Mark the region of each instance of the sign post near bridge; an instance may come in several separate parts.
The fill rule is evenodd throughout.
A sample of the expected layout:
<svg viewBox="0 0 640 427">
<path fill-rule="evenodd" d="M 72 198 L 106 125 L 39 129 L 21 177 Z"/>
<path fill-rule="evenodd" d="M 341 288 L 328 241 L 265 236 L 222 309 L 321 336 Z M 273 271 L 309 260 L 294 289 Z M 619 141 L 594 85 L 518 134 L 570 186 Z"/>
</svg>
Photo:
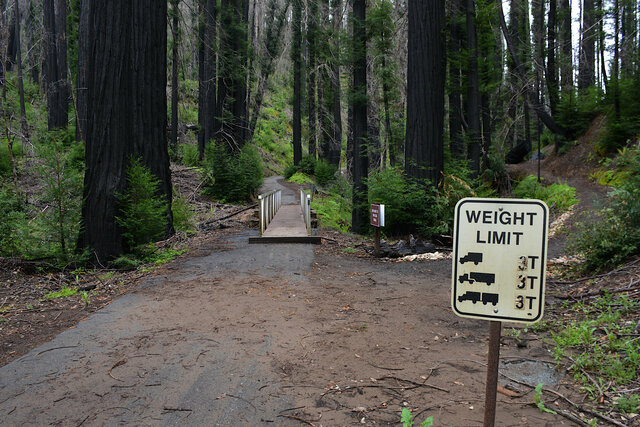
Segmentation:
<svg viewBox="0 0 640 427">
<path fill-rule="evenodd" d="M 459 201 L 455 209 L 452 278 L 452 308 L 455 314 L 462 317 L 490 320 L 489 358 L 485 408 L 485 426 L 494 426 L 501 325 L 502 321 L 534 323 L 542 318 L 544 310 L 544 296 L 548 225 L 549 217 L 547 204 L 539 200 L 466 198 Z"/>
</svg>

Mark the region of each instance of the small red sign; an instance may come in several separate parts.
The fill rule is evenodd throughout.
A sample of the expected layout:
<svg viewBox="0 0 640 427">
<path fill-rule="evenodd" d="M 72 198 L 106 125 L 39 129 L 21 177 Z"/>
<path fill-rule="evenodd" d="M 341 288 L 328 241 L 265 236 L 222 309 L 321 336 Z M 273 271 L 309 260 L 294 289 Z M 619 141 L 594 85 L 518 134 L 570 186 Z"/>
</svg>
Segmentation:
<svg viewBox="0 0 640 427">
<path fill-rule="evenodd" d="M 371 221 L 371 225 L 375 227 L 380 227 L 381 225 L 381 213 L 380 204 L 372 204 L 371 207 L 370 211 Z"/>
</svg>

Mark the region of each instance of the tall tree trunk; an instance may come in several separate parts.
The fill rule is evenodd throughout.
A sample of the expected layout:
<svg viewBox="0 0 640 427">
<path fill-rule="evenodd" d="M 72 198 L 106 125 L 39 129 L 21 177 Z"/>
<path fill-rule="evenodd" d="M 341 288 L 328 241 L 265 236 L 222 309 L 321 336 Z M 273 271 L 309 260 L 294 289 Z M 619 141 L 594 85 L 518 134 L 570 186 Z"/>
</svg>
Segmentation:
<svg viewBox="0 0 640 427">
<path fill-rule="evenodd" d="M 622 38 L 620 44 L 620 55 L 622 78 L 631 78 L 634 74 L 634 61 L 638 58 L 635 54 L 636 45 L 634 40 L 637 36 L 637 20 L 635 0 L 622 0 L 621 9 L 621 34 Z"/>
<path fill-rule="evenodd" d="M 533 31 L 533 43 L 534 41 L 533 57 L 535 76 L 535 83 L 534 90 L 538 105 L 544 103 L 544 59 L 545 37 L 544 27 L 545 25 L 545 0 L 532 0 L 533 23 L 532 27 Z M 542 129 L 540 125 L 540 120 L 537 120 L 536 133 L 537 140 L 540 141 Z"/>
<path fill-rule="evenodd" d="M 336 59 L 332 62 L 331 79 L 333 100 L 332 111 L 333 115 L 332 124 L 332 138 L 331 151 L 329 163 L 335 166 L 339 166 L 341 155 L 342 133 L 342 118 L 341 95 L 340 70 L 340 48 L 339 35 L 341 30 L 342 20 L 342 9 L 341 0 L 332 0 L 333 27 L 333 55 Z"/>
<path fill-rule="evenodd" d="M 549 115 L 541 104 L 537 102 L 536 96 L 528 85 L 528 81 L 525 75 L 519 73 L 519 76 L 522 82 L 526 98 L 529 103 L 529 107 L 532 108 L 540 119 L 550 131 L 558 135 L 566 136 L 567 132 L 565 128 L 556 123 L 552 116 Z M 498 12 L 499 14 L 500 24 L 510 57 L 516 62 L 516 69 L 521 69 L 517 53 L 513 47 L 507 28 L 503 10 L 501 0 L 496 0 Z"/>
<path fill-rule="evenodd" d="M 475 5 L 474 0 L 466 0 L 466 15 L 468 62 L 467 105 L 468 135 L 469 142 L 468 149 L 468 157 L 471 162 L 471 167 L 473 178 L 478 177 L 480 173 L 481 141 L 481 117 L 480 94 L 478 66 L 478 50 L 475 17 Z"/>
<path fill-rule="evenodd" d="M 172 79 L 171 102 L 171 136 L 170 143 L 174 153 L 177 152 L 178 144 L 178 103 L 179 99 L 178 80 L 178 62 L 179 34 L 179 0 L 172 0 Z"/>
<path fill-rule="evenodd" d="M 45 35 L 44 37 L 45 45 L 44 49 L 45 53 L 46 85 L 48 117 L 48 124 L 49 130 L 60 128 L 66 128 L 68 123 L 69 95 L 67 76 L 66 41 L 66 0 L 43 0 L 44 22 Z"/>
<path fill-rule="evenodd" d="M 556 58 L 556 50 L 555 46 L 556 38 L 556 34 L 557 0 L 550 0 L 549 4 L 548 21 L 548 39 L 547 62 L 547 68 L 546 73 L 550 107 L 552 116 L 556 115 L 559 99 Z"/>
<path fill-rule="evenodd" d="M 293 65 L 293 78 L 294 82 L 293 89 L 294 94 L 293 105 L 293 160 L 295 165 L 299 164 L 302 158 L 301 127 L 301 91 L 302 87 L 301 80 L 302 56 L 301 47 L 302 42 L 301 37 L 302 0 L 293 0 L 293 12 L 292 23 L 293 27 L 292 32 L 292 48 L 291 52 Z"/>
<path fill-rule="evenodd" d="M 366 231 L 368 222 L 368 211 L 367 207 L 368 197 L 366 180 L 368 176 L 367 129 L 367 71 L 366 54 L 367 50 L 366 43 L 366 0 L 353 0 L 353 93 L 352 97 L 353 109 L 353 194 L 352 227 L 354 232 L 362 234 Z"/>
<path fill-rule="evenodd" d="M 611 76 L 613 87 L 613 96 L 615 120 L 617 123 L 620 119 L 620 107 L 619 84 L 620 50 L 619 36 L 620 26 L 620 8 L 619 6 L 620 0 L 614 0 L 613 10 L 614 18 L 614 54 L 612 68 L 612 76 Z"/>
<path fill-rule="evenodd" d="M 606 69 L 605 55 L 606 47 L 604 25 L 604 18 L 605 14 L 604 7 L 604 0 L 596 0 L 598 5 L 596 9 L 600 12 L 601 15 L 598 21 L 598 31 L 599 35 L 598 39 L 599 43 L 599 47 L 601 71 L 602 80 L 605 88 L 605 92 L 609 95 L 608 79 Z"/>
<path fill-rule="evenodd" d="M 88 117 L 85 159 L 86 167 L 82 216 L 82 230 L 78 247 L 90 250 L 98 263 L 103 264 L 123 252 L 122 230 L 117 223 L 118 207 L 117 194 L 126 191 L 126 169 L 131 157 L 139 157 L 160 182 L 159 194 L 164 198 L 169 225 L 167 233 L 171 233 L 171 184 L 167 143 L 166 59 L 167 55 L 167 3 L 150 0 L 113 0 L 92 2 L 89 14 L 89 33 L 80 35 L 90 40 L 88 64 Z"/>
<path fill-rule="evenodd" d="M 595 81 L 595 44 L 597 32 L 596 20 L 595 19 L 594 0 L 583 0 L 583 6 L 582 13 L 583 17 L 582 24 L 582 32 L 580 36 L 580 48 L 579 65 L 578 88 L 582 93 L 588 88 L 594 85 Z"/>
<path fill-rule="evenodd" d="M 444 2 L 434 1 L 408 0 L 408 55 L 407 108 L 405 157 L 406 171 L 409 177 L 422 181 L 427 180 L 433 185 L 437 186 L 444 167 L 443 131 L 444 109 L 444 92 L 446 65 L 444 34 L 444 25 L 445 19 Z"/>
<path fill-rule="evenodd" d="M 22 66 L 21 44 L 20 37 L 20 11 L 19 0 L 15 0 L 15 34 L 17 47 L 16 58 L 17 69 L 18 85 L 19 94 L 20 116 L 22 132 L 24 138 L 28 138 L 29 134 L 27 123 L 25 105 L 24 87 L 23 83 Z"/>
<path fill-rule="evenodd" d="M 286 1 L 280 8 L 277 0 L 269 0 L 267 9 L 266 24 L 266 33 L 264 37 L 265 49 L 255 49 L 262 52 L 260 56 L 260 67 L 256 92 L 252 110 L 249 122 L 249 139 L 253 138 L 260 113 L 265 93 L 267 90 L 269 78 L 272 74 L 283 45 L 283 33 L 287 19 L 287 13 L 290 1 Z M 301 69 L 300 74 L 302 79 L 302 62 L 300 62 Z M 294 20 L 291 25 L 296 25 Z M 302 52 L 301 44 L 300 46 L 300 52 Z"/>
<path fill-rule="evenodd" d="M 238 150 L 247 142 L 248 134 L 247 81 L 248 38 L 247 33 L 248 11 L 248 0 L 221 0 L 221 29 L 222 33 L 219 38 L 220 44 L 220 63 L 218 77 L 218 114 L 221 118 L 215 129 L 220 129 L 216 138 L 225 143 L 230 150 Z"/>
<path fill-rule="evenodd" d="M 308 55 L 307 91 L 309 136 L 308 145 L 308 153 L 314 160 L 316 157 L 317 133 L 317 111 L 316 104 L 317 74 L 316 66 L 317 62 L 317 0 L 307 0 L 307 33 Z"/>
<path fill-rule="evenodd" d="M 563 98 L 568 99 L 572 99 L 573 91 L 573 63 L 572 56 L 573 52 L 572 47 L 572 29 L 571 8 L 571 4 L 570 0 L 560 0 L 560 29 L 561 27 L 560 36 L 560 59 L 561 83 Z"/>
<path fill-rule="evenodd" d="M 37 51 L 36 47 L 37 39 L 35 25 L 36 27 L 36 19 L 33 2 L 30 0 L 27 7 L 28 13 L 25 24 L 25 32 L 27 39 L 27 50 L 29 69 L 29 75 L 31 80 L 35 85 L 39 85 L 40 79 L 39 80 L 40 73 L 37 56 Z"/>
<path fill-rule="evenodd" d="M 89 13 L 91 2 L 90 0 L 81 0 L 80 5 L 80 13 L 78 33 L 85 37 L 78 37 L 78 72 L 76 84 L 77 102 L 77 126 L 76 139 L 86 144 L 88 111 L 88 64 L 90 53 L 90 40 L 85 36 L 89 34 Z"/>
<path fill-rule="evenodd" d="M 197 28 L 198 33 L 197 42 L 198 74 L 198 127 L 199 129 L 197 143 L 198 145 L 199 159 L 202 160 L 204 156 L 206 143 L 205 132 L 206 127 L 205 122 L 206 86 L 207 77 L 205 73 L 205 59 L 206 45 L 205 41 L 206 35 L 206 21 L 205 12 L 207 0 L 197 0 L 198 11 Z"/>
<path fill-rule="evenodd" d="M 203 128 L 203 140 L 201 149 L 204 150 L 206 145 L 215 138 L 217 127 L 217 118 L 220 113 L 216 92 L 217 62 L 217 26 L 217 0 L 205 0 L 204 17 L 203 62 L 203 98 L 202 100 L 204 104 L 202 110 L 203 118 L 202 122 Z"/>
<path fill-rule="evenodd" d="M 463 159 L 465 156 L 465 144 L 463 138 L 463 121 L 461 77 L 462 43 L 464 31 L 462 24 L 463 15 L 462 14 L 463 9 L 462 0 L 452 0 L 450 3 L 450 16 L 449 20 L 450 24 L 449 63 L 449 85 L 448 96 L 450 112 L 449 116 L 450 149 L 453 157 L 457 159 Z"/>
</svg>

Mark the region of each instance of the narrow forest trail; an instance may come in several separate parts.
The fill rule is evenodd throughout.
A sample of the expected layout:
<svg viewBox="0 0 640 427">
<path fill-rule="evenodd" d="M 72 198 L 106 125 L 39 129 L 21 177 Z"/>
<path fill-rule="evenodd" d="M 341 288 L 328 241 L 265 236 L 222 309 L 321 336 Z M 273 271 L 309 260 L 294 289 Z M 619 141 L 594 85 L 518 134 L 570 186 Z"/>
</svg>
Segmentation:
<svg viewBox="0 0 640 427">
<path fill-rule="evenodd" d="M 237 231 L 206 240 L 199 248 L 152 272 L 135 289 L 42 346 L 0 368 L 0 410 L 4 425 L 47 424 L 75 426 L 128 424 L 143 425 L 298 426 L 302 421 L 317 426 L 372 425 L 398 425 L 402 407 L 411 408 L 419 421 L 433 414 L 437 425 L 473 426 L 482 424 L 483 415 L 488 323 L 455 317 L 450 310 L 451 260 L 412 262 L 399 262 L 343 252 L 329 242 L 320 246 L 247 244 L 248 237 L 258 231 Z M 555 371 L 549 351 L 536 338 L 521 343 L 507 333 L 511 325 L 506 323 L 501 350 L 501 386 L 511 388 L 517 397 L 498 394 L 497 425 L 572 425 L 566 420 L 535 409 L 530 388 L 521 385 L 543 383 L 571 397 L 571 390 L 563 385 L 564 376 Z M 279 177 L 267 178 L 264 191 L 283 187 L 283 197 L 295 199 L 295 191 L 279 183 Z"/>
</svg>

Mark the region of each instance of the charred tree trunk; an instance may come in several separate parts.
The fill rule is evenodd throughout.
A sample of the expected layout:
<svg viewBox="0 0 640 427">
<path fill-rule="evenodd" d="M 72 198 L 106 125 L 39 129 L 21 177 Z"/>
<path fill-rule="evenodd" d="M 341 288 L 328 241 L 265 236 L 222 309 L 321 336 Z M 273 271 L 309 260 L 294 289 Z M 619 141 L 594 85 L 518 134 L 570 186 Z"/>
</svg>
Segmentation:
<svg viewBox="0 0 640 427">
<path fill-rule="evenodd" d="M 178 143 L 178 103 L 179 99 L 178 80 L 178 60 L 179 34 L 179 0 L 172 0 L 172 72 L 171 95 L 171 134 L 170 143 L 174 153 L 177 151 Z"/>
<path fill-rule="evenodd" d="M 293 0 L 293 15 L 292 19 L 293 31 L 292 50 L 291 52 L 293 64 L 293 78 L 294 82 L 293 89 L 294 94 L 293 105 L 293 160 L 295 165 L 299 164 L 302 158 L 301 127 L 301 91 L 302 87 L 301 80 L 302 56 L 301 47 L 301 38 L 302 0 Z"/>
<path fill-rule="evenodd" d="M 19 96 L 20 116 L 23 137 L 27 139 L 29 134 L 28 129 L 26 115 L 24 90 L 22 70 L 22 60 L 20 34 L 21 30 L 20 25 L 20 11 L 19 0 L 16 0 L 15 5 L 15 35 L 17 47 L 16 55 L 16 59 L 18 83 Z"/>
<path fill-rule="evenodd" d="M 166 210 L 169 221 L 168 235 L 171 231 L 171 184 L 167 143 L 167 108 L 166 85 L 167 38 L 166 34 L 167 14 L 167 3 L 148 0 L 113 0 L 90 2 L 88 34 L 80 35 L 90 40 L 88 64 L 88 114 L 86 152 L 86 167 L 82 216 L 83 225 L 78 247 L 92 251 L 96 262 L 103 264 L 123 252 L 122 230 L 115 219 L 119 212 L 117 194 L 126 191 L 126 169 L 131 157 L 138 157 L 160 181 L 160 194 L 166 201 Z"/>
<path fill-rule="evenodd" d="M 556 41 L 556 28 L 557 6 L 556 0 L 550 0 L 548 16 L 548 39 L 547 62 L 547 68 L 546 72 L 547 78 L 547 83 L 551 113 L 554 117 L 556 115 L 558 107 L 559 97 L 556 57 L 556 49 L 555 45 Z"/>
<path fill-rule="evenodd" d="M 448 91 L 449 109 L 449 120 L 450 148 L 452 156 L 457 159 L 461 159 L 465 158 L 466 151 L 463 136 L 463 119 L 461 79 L 461 67 L 462 43 L 464 31 L 462 24 L 462 7 L 461 0 L 451 0 L 450 24 L 449 67 L 449 83 L 450 87 Z"/>
<path fill-rule="evenodd" d="M 66 37 L 66 0 L 44 0 L 43 4 L 45 33 L 44 38 L 45 65 L 48 120 L 48 129 L 66 128 L 68 123 L 69 95 L 67 76 Z"/>
<path fill-rule="evenodd" d="M 78 62 L 77 91 L 77 125 L 76 140 L 86 143 L 88 106 L 88 67 L 90 42 L 87 37 L 78 37 Z M 79 29 L 78 30 L 79 35 L 85 35 L 89 34 L 89 13 L 91 2 L 90 0 L 81 0 L 80 7 Z"/>
<path fill-rule="evenodd" d="M 317 5 L 316 0 L 308 0 L 307 5 L 307 34 L 308 56 L 307 90 L 308 112 L 308 126 L 309 128 L 308 153 L 314 160 L 316 157 L 317 133 L 317 111 L 316 104 L 317 73 L 316 69 L 317 61 Z"/>
<path fill-rule="evenodd" d="M 468 132 L 469 143 L 468 150 L 468 157 L 471 162 L 471 168 L 474 178 L 479 176 L 480 172 L 481 142 L 481 115 L 480 94 L 478 64 L 478 53 L 477 38 L 475 20 L 475 4 L 474 0 L 466 0 L 467 42 L 468 57 L 467 108 Z"/>
<path fill-rule="evenodd" d="M 352 227 L 354 232 L 362 234 L 366 231 L 368 222 L 368 212 L 367 205 L 368 197 L 366 180 L 368 176 L 367 129 L 367 87 L 366 38 L 366 0 L 353 0 L 353 94 L 352 98 L 353 108 L 353 196 Z"/>
<path fill-rule="evenodd" d="M 444 2 L 435 1 L 409 0 L 408 21 L 408 62 L 406 138 L 405 153 L 406 172 L 408 176 L 420 181 L 429 181 L 434 187 L 438 185 L 444 166 L 443 128 L 444 114 L 444 94 L 446 63 L 444 36 L 444 25 L 445 19 Z"/>
<path fill-rule="evenodd" d="M 582 24 L 582 32 L 580 36 L 580 48 L 579 65 L 578 88 L 582 93 L 588 88 L 594 85 L 595 81 L 595 45 L 597 30 L 595 17 L 594 0 L 584 0 L 582 13 L 583 17 Z"/>
</svg>

